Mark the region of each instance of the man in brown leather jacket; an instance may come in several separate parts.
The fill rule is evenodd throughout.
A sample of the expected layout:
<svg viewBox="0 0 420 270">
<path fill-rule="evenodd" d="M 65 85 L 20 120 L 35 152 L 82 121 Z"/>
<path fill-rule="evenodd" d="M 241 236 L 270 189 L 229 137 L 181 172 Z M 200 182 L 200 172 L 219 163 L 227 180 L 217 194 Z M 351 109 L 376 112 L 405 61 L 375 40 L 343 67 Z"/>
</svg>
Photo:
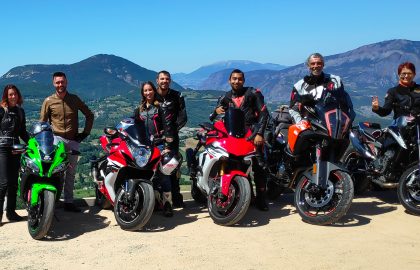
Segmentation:
<svg viewBox="0 0 420 270">
<path fill-rule="evenodd" d="M 42 106 L 40 116 L 40 121 L 49 122 L 53 128 L 54 138 L 54 142 L 63 141 L 67 150 L 78 150 L 80 142 L 89 135 L 93 125 L 94 116 L 90 109 L 87 106 L 77 95 L 71 94 L 67 91 L 67 82 L 66 75 L 62 72 L 55 72 L 53 75 L 53 84 L 55 88 L 55 93 L 45 99 Z M 65 173 L 64 184 L 64 211 L 80 212 L 80 209 L 73 204 L 73 192 L 78 156 L 74 155 L 69 155 L 69 166 Z M 79 133 L 78 130 L 78 113 L 79 109 L 83 113 L 86 119 L 83 132 Z"/>
</svg>

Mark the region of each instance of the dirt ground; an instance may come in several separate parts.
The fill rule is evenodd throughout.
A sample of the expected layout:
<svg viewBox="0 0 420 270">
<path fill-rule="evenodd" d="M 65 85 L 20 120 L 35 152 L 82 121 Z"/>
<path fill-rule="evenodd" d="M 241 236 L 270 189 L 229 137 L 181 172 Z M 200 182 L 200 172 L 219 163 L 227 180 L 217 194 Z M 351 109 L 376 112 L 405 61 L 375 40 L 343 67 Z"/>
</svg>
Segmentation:
<svg viewBox="0 0 420 270">
<path fill-rule="evenodd" d="M 7 218 L 3 218 L 4 225 L 0 229 L 0 269 L 7 269 L 416 269 L 420 269 L 420 217 L 407 214 L 399 203 L 394 191 L 370 193 L 364 197 L 354 199 L 353 204 L 348 213 L 339 223 L 331 226 L 316 226 L 303 223 L 294 207 L 292 194 L 283 195 L 278 201 L 270 203 L 270 212 L 261 212 L 252 207 L 240 223 L 232 227 L 224 227 L 214 224 L 205 209 L 189 200 L 184 209 L 176 209 L 174 218 L 164 218 L 161 213 L 155 213 L 143 231 L 129 232 L 121 230 L 115 221 L 113 214 L 110 210 L 100 210 L 95 207 L 85 208 L 83 213 L 67 213 L 60 209 L 55 210 L 57 218 L 47 239 L 40 241 L 32 240 L 27 231 L 26 222 L 8 223 Z M 26 216 L 26 212 L 20 209 L 19 214 Z"/>
</svg>

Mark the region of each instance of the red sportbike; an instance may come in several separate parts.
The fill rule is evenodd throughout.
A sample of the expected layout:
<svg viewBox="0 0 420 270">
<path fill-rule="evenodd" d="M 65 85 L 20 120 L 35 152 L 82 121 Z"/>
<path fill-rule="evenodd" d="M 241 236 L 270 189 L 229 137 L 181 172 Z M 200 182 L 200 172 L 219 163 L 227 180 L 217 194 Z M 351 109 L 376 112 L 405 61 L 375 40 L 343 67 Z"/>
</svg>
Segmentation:
<svg viewBox="0 0 420 270">
<path fill-rule="evenodd" d="M 204 130 L 197 133 L 198 143 L 195 149 L 190 148 L 186 150 L 187 160 L 190 170 L 190 174 L 192 182 L 192 195 L 195 200 L 199 202 L 207 202 L 209 214 L 215 223 L 228 226 L 237 223 L 245 214 L 249 206 L 251 198 L 250 174 L 252 166 L 252 157 L 255 156 L 255 148 L 253 142 L 251 131 L 245 128 L 244 115 L 240 109 L 229 108 L 225 114 L 223 120 L 217 121 L 213 125 L 209 123 L 204 123 L 200 125 Z M 200 153 L 197 160 L 196 155 L 202 146 L 206 148 Z"/>
<path fill-rule="evenodd" d="M 91 162 L 92 168 L 92 174 L 94 181 L 97 185 L 97 203 L 104 208 L 114 205 L 114 214 L 117 222 L 122 229 L 131 231 L 141 229 L 148 221 L 152 215 L 155 203 L 155 199 L 152 181 L 159 164 L 161 157 L 161 152 L 146 135 L 144 123 L 135 123 L 133 118 L 123 119 L 115 128 L 104 128 L 105 135 L 101 136 L 99 140 L 106 155 L 98 159 L 94 158 Z"/>
</svg>

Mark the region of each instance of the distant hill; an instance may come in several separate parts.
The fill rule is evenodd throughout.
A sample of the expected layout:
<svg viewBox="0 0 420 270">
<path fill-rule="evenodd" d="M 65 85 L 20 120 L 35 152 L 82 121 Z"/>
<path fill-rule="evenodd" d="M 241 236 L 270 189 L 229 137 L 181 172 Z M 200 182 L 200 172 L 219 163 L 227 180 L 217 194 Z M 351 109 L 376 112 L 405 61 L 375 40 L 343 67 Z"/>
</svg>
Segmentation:
<svg viewBox="0 0 420 270">
<path fill-rule="evenodd" d="M 345 86 L 352 96 L 356 103 L 363 104 L 364 101 L 371 101 L 365 97 L 372 95 L 384 96 L 387 89 L 397 83 L 397 68 L 400 63 L 407 61 L 413 62 L 416 66 L 420 68 L 420 41 L 398 40 L 390 40 L 364 46 L 344 53 L 324 57 L 326 58 L 325 71 L 336 74 L 342 77 Z M 278 71 L 259 70 L 246 72 L 246 85 L 253 86 L 261 88 L 267 100 L 288 100 L 293 84 L 308 74 L 307 67 L 303 63 Z M 229 89 L 227 82 L 229 70 L 223 70 L 212 74 L 200 85 L 201 89 L 207 89 L 224 90 Z"/>
<path fill-rule="evenodd" d="M 185 73 L 177 73 L 173 74 L 173 78 L 184 87 L 189 88 L 200 90 L 204 89 L 201 83 L 208 78 L 212 74 L 224 70 L 231 70 L 236 68 L 240 69 L 245 72 L 257 70 L 281 70 L 287 67 L 286 66 L 270 63 L 264 63 L 266 64 L 245 60 L 230 60 L 228 61 L 223 61 L 219 62 L 209 65 L 203 66 L 192 72 L 187 74 Z"/>
<path fill-rule="evenodd" d="M 154 82 L 156 78 L 157 72 L 149 70 L 118 56 L 102 54 L 98 54 L 77 63 L 66 65 L 28 65 L 16 67 L 12 69 L 0 77 L 0 85 L 4 85 L 10 83 L 16 84 L 24 92 L 25 96 L 37 96 L 41 95 L 45 96 L 53 92 L 51 75 L 57 71 L 61 71 L 65 72 L 69 81 L 68 90 L 87 98 L 100 98 L 112 95 L 123 94 L 133 90 L 138 91 L 140 83 L 149 80 Z M 178 90 L 184 90 L 179 84 L 173 82 L 171 87 Z"/>
</svg>

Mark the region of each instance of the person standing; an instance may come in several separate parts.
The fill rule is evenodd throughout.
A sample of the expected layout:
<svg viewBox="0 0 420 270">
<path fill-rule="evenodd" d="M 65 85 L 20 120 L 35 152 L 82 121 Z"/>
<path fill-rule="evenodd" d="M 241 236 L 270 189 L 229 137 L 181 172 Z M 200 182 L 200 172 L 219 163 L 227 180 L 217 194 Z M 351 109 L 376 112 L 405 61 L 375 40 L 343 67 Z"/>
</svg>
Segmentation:
<svg viewBox="0 0 420 270">
<path fill-rule="evenodd" d="M 29 136 L 26 130 L 26 122 L 25 113 L 22 107 L 23 99 L 19 90 L 15 85 L 9 84 L 4 89 L 1 102 L 0 113 L 0 196 L 0 225 L 2 224 L 3 210 L 6 191 L 8 195 L 6 211 L 6 216 L 9 221 L 20 221 L 23 219 L 15 212 L 16 208 L 16 201 L 18 185 L 18 174 L 20 162 L 20 155 L 12 154 L 12 145 L 19 143 L 19 137 L 26 143 L 29 141 Z"/>
<path fill-rule="evenodd" d="M 260 90 L 252 87 L 244 87 L 245 79 L 244 73 L 238 69 L 234 69 L 231 73 L 229 79 L 229 83 L 231 86 L 231 91 L 228 92 L 220 98 L 213 113 L 210 117 L 212 121 L 216 115 L 224 113 L 231 106 L 241 109 L 244 113 L 245 117 L 245 124 L 253 130 L 256 135 L 254 139 L 254 144 L 257 150 L 257 158 L 256 162 L 253 162 L 254 180 L 256 187 L 256 194 L 255 203 L 257 208 L 262 211 L 268 211 L 268 205 L 265 198 L 266 188 L 266 175 L 263 168 L 264 164 L 262 150 L 264 143 L 264 133 L 268 119 L 268 112 L 264 102 L 264 98 Z"/>
<path fill-rule="evenodd" d="M 52 125 L 54 136 L 54 143 L 61 141 L 64 143 L 67 151 L 74 150 L 78 151 L 80 142 L 84 140 L 89 135 L 93 125 L 94 115 L 84 102 L 78 96 L 67 91 L 67 86 L 68 82 L 65 73 L 56 71 L 53 75 L 53 85 L 55 89 L 55 93 L 45 99 L 42 105 L 40 116 L 40 121 L 47 121 Z M 74 183 L 77 165 L 78 155 L 68 155 L 69 166 L 65 173 L 64 182 L 64 211 L 78 212 L 82 211 L 73 203 L 73 195 Z M 80 110 L 85 117 L 85 123 L 83 132 L 79 133 L 78 116 Z"/>
<path fill-rule="evenodd" d="M 187 121 L 187 117 L 185 107 L 185 102 L 181 93 L 170 88 L 171 76 L 168 71 L 162 70 L 157 75 L 156 82 L 158 87 L 157 90 L 156 98 L 162 108 L 163 116 L 163 134 L 165 138 L 165 146 L 164 155 L 169 155 L 181 159 L 179 151 L 179 134 L 178 136 L 179 129 L 183 127 Z M 173 206 L 176 207 L 183 207 L 183 197 L 180 192 L 179 177 L 179 169 L 171 175 L 171 183 Z"/>
<path fill-rule="evenodd" d="M 138 107 L 134 111 L 134 118 L 136 123 L 143 122 L 146 128 L 146 134 L 148 138 L 161 138 L 163 130 L 162 123 L 163 116 L 161 107 L 159 103 L 156 99 L 156 93 L 157 91 L 154 85 L 150 80 L 142 84 L 140 88 L 142 99 Z M 173 216 L 171 185 L 171 177 L 158 171 L 157 178 L 158 182 L 153 181 L 154 186 L 159 185 L 162 192 L 162 196 L 160 196 L 160 192 L 155 187 L 155 195 L 159 203 L 162 204 L 164 216 L 169 217 Z M 163 143 L 156 146 L 162 151 L 164 147 Z"/>
</svg>

